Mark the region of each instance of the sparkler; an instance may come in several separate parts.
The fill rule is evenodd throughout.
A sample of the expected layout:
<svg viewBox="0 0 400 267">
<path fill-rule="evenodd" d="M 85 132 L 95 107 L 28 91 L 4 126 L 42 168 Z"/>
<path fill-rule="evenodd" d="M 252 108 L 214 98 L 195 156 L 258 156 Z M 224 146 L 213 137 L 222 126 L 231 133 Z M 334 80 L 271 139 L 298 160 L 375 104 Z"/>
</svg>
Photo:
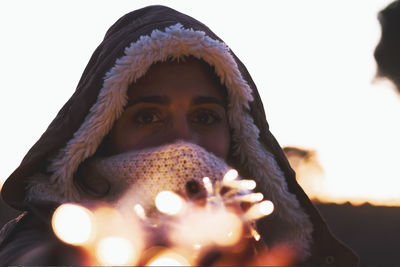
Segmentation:
<svg viewBox="0 0 400 267">
<path fill-rule="evenodd" d="M 266 216 L 272 213 L 274 208 L 273 202 L 266 200 L 252 206 L 244 215 L 244 216 L 246 219 L 247 220 L 255 220 Z"/>
<path fill-rule="evenodd" d="M 203 183 L 208 195 L 212 195 L 213 193 L 213 187 L 209 177 L 204 177 L 202 181 L 203 181 Z"/>
<path fill-rule="evenodd" d="M 236 202 L 248 202 L 255 203 L 262 200 L 264 197 L 262 193 L 251 193 L 244 195 L 240 195 L 233 197 L 231 201 Z"/>
<path fill-rule="evenodd" d="M 223 180 L 223 184 L 230 183 L 228 182 L 233 181 L 237 179 L 238 175 L 238 174 L 237 170 L 233 169 L 231 169 L 224 175 Z"/>
<path fill-rule="evenodd" d="M 237 170 L 229 170 L 223 178 L 213 184 L 209 177 L 204 177 L 201 185 L 192 187 L 200 192 L 190 192 L 186 197 L 170 191 L 159 192 L 154 200 L 155 207 L 158 213 L 153 212 L 148 216 L 145 209 L 140 204 L 124 203 L 130 207 L 128 216 L 121 214 L 121 210 L 103 207 L 92 212 L 80 206 L 69 204 L 63 204 L 53 215 L 53 230 L 61 240 L 70 244 L 81 246 L 94 258 L 93 264 L 104 265 L 132 265 L 139 264 L 151 266 L 165 266 L 169 265 L 180 266 L 186 266 L 192 263 L 198 264 L 202 255 L 212 248 L 227 248 L 236 246 L 245 238 L 251 237 L 257 243 L 261 237 L 254 226 L 255 220 L 271 214 L 274 208 L 272 202 L 265 200 L 263 194 L 251 192 L 257 186 L 254 180 L 239 180 Z M 145 260 L 143 258 L 144 249 L 162 244 L 164 251 L 155 253 Z M 205 199 L 200 206 L 196 194 Z M 186 252 L 185 256 L 171 248 Z M 241 203 L 247 203 L 245 208 L 241 207 Z M 201 190 L 207 193 L 202 195 Z M 98 228 L 97 233 L 93 230 Z"/>
<path fill-rule="evenodd" d="M 145 220 L 146 220 L 147 217 L 144 209 L 140 204 L 136 204 L 134 207 L 134 210 L 136 214 L 140 219 Z"/>
</svg>

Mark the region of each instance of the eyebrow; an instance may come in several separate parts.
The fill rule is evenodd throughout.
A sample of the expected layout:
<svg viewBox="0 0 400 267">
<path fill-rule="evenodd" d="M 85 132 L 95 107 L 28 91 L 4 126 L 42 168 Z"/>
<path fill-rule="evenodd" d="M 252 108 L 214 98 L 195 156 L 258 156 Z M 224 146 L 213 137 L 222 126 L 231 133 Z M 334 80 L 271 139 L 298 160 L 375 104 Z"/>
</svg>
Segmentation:
<svg viewBox="0 0 400 267">
<path fill-rule="evenodd" d="M 155 95 L 151 96 L 144 96 L 136 97 L 132 99 L 130 99 L 127 105 L 127 107 L 137 104 L 142 103 L 151 103 L 164 105 L 168 105 L 171 103 L 171 99 L 168 96 L 164 96 Z M 215 97 L 205 96 L 197 96 L 191 101 L 191 105 L 213 104 L 216 104 L 226 109 L 226 105 L 225 101 Z"/>
<path fill-rule="evenodd" d="M 205 96 L 197 96 L 199 97 L 196 97 L 191 101 L 191 105 L 211 104 L 215 104 L 219 105 L 224 108 L 226 108 L 226 102 L 220 99 L 215 97 Z"/>
</svg>

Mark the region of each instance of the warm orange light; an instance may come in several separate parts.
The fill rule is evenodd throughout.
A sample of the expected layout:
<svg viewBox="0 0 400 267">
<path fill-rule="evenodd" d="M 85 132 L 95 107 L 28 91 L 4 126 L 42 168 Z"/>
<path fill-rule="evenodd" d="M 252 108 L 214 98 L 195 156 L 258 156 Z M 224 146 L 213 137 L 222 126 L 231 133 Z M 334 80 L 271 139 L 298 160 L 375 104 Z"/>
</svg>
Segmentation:
<svg viewBox="0 0 400 267">
<path fill-rule="evenodd" d="M 58 238 L 64 242 L 70 244 L 75 245 L 79 245 L 83 244 L 89 240 L 91 236 L 92 232 L 92 224 L 91 215 L 90 211 L 85 208 L 84 207 L 72 204 L 64 204 L 57 208 L 53 215 L 52 220 L 52 224 L 53 230 Z"/>
<path fill-rule="evenodd" d="M 97 258 L 103 257 L 100 259 L 105 265 L 109 259 L 112 258 L 112 254 L 107 256 L 106 252 L 99 254 L 102 251 L 108 251 L 102 248 L 109 246 L 112 250 L 115 247 L 117 251 L 113 254 L 120 255 L 121 252 L 121 258 L 126 257 L 128 258 L 128 264 L 133 264 L 138 259 L 136 259 L 141 252 L 144 246 L 145 234 L 135 213 L 135 205 L 132 208 L 132 203 L 124 203 L 124 204 L 120 204 L 119 209 L 114 208 L 106 204 L 104 205 L 100 205 L 97 209 L 93 211 L 96 221 L 96 235 L 91 247 L 91 253 Z M 138 211 L 141 208 L 136 208 Z M 126 252 L 128 249 L 130 252 Z"/>
<path fill-rule="evenodd" d="M 253 180 L 242 180 L 240 181 L 242 188 L 246 189 L 251 190 L 255 189 L 256 185 L 256 182 Z"/>
<path fill-rule="evenodd" d="M 181 255 L 176 253 L 176 252 L 168 251 L 170 252 L 165 252 L 160 254 L 160 255 L 155 256 L 147 265 L 148 266 L 189 266 L 191 265 L 189 261 L 184 257 Z"/>
<path fill-rule="evenodd" d="M 227 211 L 221 207 L 219 208 L 209 208 L 211 209 L 196 208 L 190 209 L 185 215 L 179 225 L 171 233 L 171 239 L 178 244 L 191 248 L 197 249 L 210 244 L 216 244 L 220 246 L 230 246 L 236 244 L 243 234 L 243 227 L 241 219 L 235 214 Z"/>
<path fill-rule="evenodd" d="M 122 237 L 112 236 L 101 239 L 97 244 L 96 249 L 96 257 L 100 264 L 105 265 L 132 265 L 136 263 L 137 258 L 138 254 L 135 249 L 131 242 L 127 239 Z"/>
<path fill-rule="evenodd" d="M 272 213 L 274 209 L 274 206 L 272 202 L 267 200 L 262 202 L 258 204 L 260 213 L 264 215 L 265 216 L 266 216 Z"/>
<path fill-rule="evenodd" d="M 170 239 L 179 244 L 181 244 L 189 247 L 193 247 L 197 245 L 201 246 L 210 242 L 210 241 L 206 233 L 208 228 L 209 221 L 204 219 L 208 216 L 204 210 L 200 208 L 192 207 L 185 213 L 177 227 L 174 227 L 170 233 Z"/>
<path fill-rule="evenodd" d="M 230 246 L 236 244 L 242 236 L 242 225 L 241 221 L 238 216 L 230 212 L 219 212 L 214 216 L 213 220 L 213 224 L 215 228 L 210 232 L 212 236 L 215 243 L 221 246 Z"/>
<path fill-rule="evenodd" d="M 144 208 L 141 206 L 143 205 L 137 204 L 134 206 L 134 210 L 136 214 L 140 219 L 145 220 L 146 218 L 146 214 Z"/>
<path fill-rule="evenodd" d="M 202 180 L 205 188 L 207 192 L 209 195 L 213 194 L 213 187 L 211 181 L 209 177 L 204 177 Z"/>
<path fill-rule="evenodd" d="M 234 180 L 238 177 L 238 173 L 237 170 L 233 169 L 230 170 L 224 175 L 223 179 L 223 183 L 229 183 L 229 182 Z"/>
<path fill-rule="evenodd" d="M 243 234 L 243 226 L 242 221 L 238 215 L 228 211 L 223 207 L 212 207 L 206 208 L 196 207 L 192 207 L 186 210 L 186 212 L 177 226 L 170 232 L 169 237 L 171 241 L 181 247 L 198 250 L 205 246 L 215 244 L 221 246 L 230 246 L 235 244 L 239 241 Z"/>
<path fill-rule="evenodd" d="M 256 230 L 252 228 L 251 230 L 251 234 L 256 241 L 259 241 L 261 237 L 257 230 Z"/>
<path fill-rule="evenodd" d="M 255 189 L 256 185 L 256 182 L 253 180 L 234 180 L 230 181 L 226 181 L 223 183 L 227 186 L 241 190 L 251 190 Z"/>
<path fill-rule="evenodd" d="M 248 220 L 255 220 L 269 215 L 273 212 L 274 208 L 273 202 L 266 200 L 259 203 L 253 205 L 244 215 L 244 217 Z"/>
<path fill-rule="evenodd" d="M 241 195 L 240 195 L 236 197 L 235 198 L 236 201 L 249 202 L 257 202 L 261 201 L 264 197 L 265 196 L 261 193 L 249 193 L 251 194 Z"/>
<path fill-rule="evenodd" d="M 182 197 L 181 197 L 175 193 L 170 191 L 163 191 L 159 193 L 158 193 L 156 197 L 155 202 L 157 209 L 161 212 L 170 215 L 175 215 L 182 211 L 184 204 Z"/>
</svg>

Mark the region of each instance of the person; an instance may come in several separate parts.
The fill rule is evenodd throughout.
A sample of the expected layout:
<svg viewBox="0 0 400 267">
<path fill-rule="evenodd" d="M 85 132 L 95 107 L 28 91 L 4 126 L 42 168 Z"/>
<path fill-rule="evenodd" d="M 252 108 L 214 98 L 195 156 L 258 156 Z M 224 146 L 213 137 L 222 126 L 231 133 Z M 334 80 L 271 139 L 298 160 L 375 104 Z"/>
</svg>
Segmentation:
<svg viewBox="0 0 400 267">
<path fill-rule="evenodd" d="M 399 1 L 394 1 L 378 13 L 378 18 L 381 28 L 381 38 L 374 51 L 374 57 L 377 64 L 377 77 L 386 78 L 393 82 L 394 85 L 397 92 L 400 92 L 400 73 L 399 75 L 400 67 L 399 63 L 400 61 L 400 55 L 398 51 L 398 47 L 400 43 L 399 26 L 400 28 L 400 5 Z"/>
<path fill-rule="evenodd" d="M 84 257 L 78 248 L 60 242 L 53 234 L 50 224 L 52 213 L 60 204 L 70 202 L 86 204 L 101 201 L 117 203 L 126 194 L 142 205 L 150 215 L 154 209 L 151 200 L 159 190 L 184 191 L 188 194 L 202 183 L 197 177 L 210 176 L 215 184 L 223 173 L 230 168 L 237 169 L 241 177 L 250 177 L 256 179 L 256 189 L 275 204 L 275 212 L 257 221 L 257 228 L 267 249 L 286 244 L 295 255 L 291 265 L 357 265 L 358 259 L 352 250 L 335 238 L 318 212 L 296 181 L 295 173 L 291 168 L 279 144 L 270 131 L 256 86 L 246 68 L 229 47 L 205 25 L 191 17 L 164 6 L 149 6 L 124 15 L 107 32 L 104 39 L 92 56 L 73 95 L 63 107 L 45 132 L 27 154 L 21 164 L 6 181 L 2 190 L 2 197 L 12 207 L 26 212 L 2 229 L 0 262 L 8 264 L 64 264 L 80 265 Z"/>
</svg>

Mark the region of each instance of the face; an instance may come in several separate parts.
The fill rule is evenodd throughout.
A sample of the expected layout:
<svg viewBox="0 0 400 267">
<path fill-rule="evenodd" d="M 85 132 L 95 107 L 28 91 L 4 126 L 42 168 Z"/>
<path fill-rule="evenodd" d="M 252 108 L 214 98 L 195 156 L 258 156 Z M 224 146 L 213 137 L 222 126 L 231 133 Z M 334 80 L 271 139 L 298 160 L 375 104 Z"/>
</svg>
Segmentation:
<svg viewBox="0 0 400 267">
<path fill-rule="evenodd" d="M 224 88 L 219 82 L 204 62 L 193 58 L 189 58 L 185 60 L 171 61 L 154 64 L 143 77 L 137 80 L 128 91 L 129 101 L 127 106 L 120 118 L 116 121 L 110 134 L 111 153 L 115 154 L 127 151 L 159 146 L 179 140 L 194 143 L 222 158 L 227 159 L 230 143 L 230 134 L 226 111 L 226 98 L 224 94 Z"/>
</svg>

